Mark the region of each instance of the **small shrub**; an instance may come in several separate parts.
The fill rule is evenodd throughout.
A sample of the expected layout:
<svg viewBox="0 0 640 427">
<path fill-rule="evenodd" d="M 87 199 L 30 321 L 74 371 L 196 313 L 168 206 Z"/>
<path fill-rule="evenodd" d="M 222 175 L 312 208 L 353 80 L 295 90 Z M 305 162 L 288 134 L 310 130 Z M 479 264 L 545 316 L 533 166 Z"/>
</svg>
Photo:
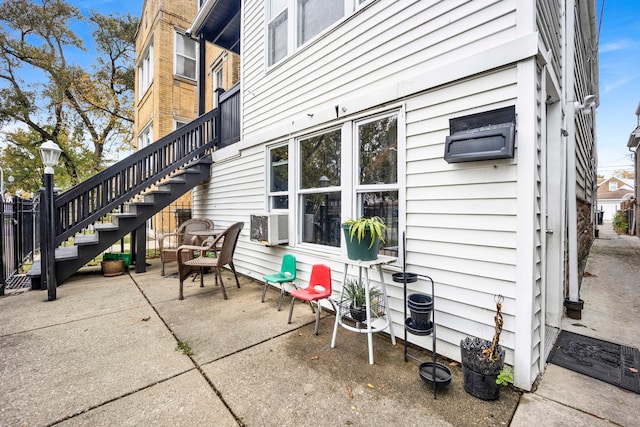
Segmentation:
<svg viewBox="0 0 640 427">
<path fill-rule="evenodd" d="M 617 234 L 626 234 L 628 231 L 628 227 L 627 216 L 625 211 L 618 211 L 615 215 L 612 223 L 614 230 Z"/>
</svg>

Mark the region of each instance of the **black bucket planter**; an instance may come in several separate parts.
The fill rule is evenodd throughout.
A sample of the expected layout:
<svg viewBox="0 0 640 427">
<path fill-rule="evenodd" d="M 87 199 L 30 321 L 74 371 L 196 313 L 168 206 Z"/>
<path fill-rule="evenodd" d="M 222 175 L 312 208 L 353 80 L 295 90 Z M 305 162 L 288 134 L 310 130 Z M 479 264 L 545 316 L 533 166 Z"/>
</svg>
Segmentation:
<svg viewBox="0 0 640 427">
<path fill-rule="evenodd" d="M 463 372 L 464 388 L 466 392 L 473 396 L 482 400 L 488 401 L 497 400 L 499 397 L 499 391 L 500 385 L 496 383 L 498 374 L 494 375 L 486 375 L 475 372 L 467 368 L 463 364 Z"/>
<path fill-rule="evenodd" d="M 432 328 L 431 316 L 433 305 L 433 300 L 429 295 L 415 293 L 417 294 L 409 294 L 407 305 L 409 309 L 412 327 L 417 330 L 426 330 Z"/>
<path fill-rule="evenodd" d="M 359 307 L 351 305 L 350 308 L 350 314 L 352 318 L 356 321 L 361 322 L 365 321 L 367 316 L 366 307 Z"/>
<path fill-rule="evenodd" d="M 505 352 L 503 348 L 499 346 L 497 350 L 498 356 L 497 360 L 490 360 L 482 355 L 483 350 L 491 348 L 491 342 L 489 341 L 477 338 L 465 338 L 460 344 L 463 369 L 464 387 L 465 391 L 473 396 L 482 400 L 495 400 L 499 398 L 500 385 L 496 384 L 496 380 L 504 365 Z"/>
</svg>

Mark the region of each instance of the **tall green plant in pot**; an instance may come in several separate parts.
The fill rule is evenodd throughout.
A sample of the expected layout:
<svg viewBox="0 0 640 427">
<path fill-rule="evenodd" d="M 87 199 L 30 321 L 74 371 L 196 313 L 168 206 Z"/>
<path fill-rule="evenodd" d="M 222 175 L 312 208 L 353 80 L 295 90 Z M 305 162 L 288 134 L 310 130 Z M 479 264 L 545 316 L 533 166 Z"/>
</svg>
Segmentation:
<svg viewBox="0 0 640 427">
<path fill-rule="evenodd" d="M 353 279 L 348 279 L 344 285 L 344 293 L 350 305 L 349 305 L 351 317 L 355 320 L 361 322 L 366 320 L 366 296 L 367 292 L 366 287 L 362 281 L 358 279 L 352 278 Z M 379 299 L 381 295 L 380 289 L 372 288 L 369 291 L 369 299 L 371 306 L 371 316 L 375 318 Z"/>
<path fill-rule="evenodd" d="M 375 260 L 378 255 L 380 243 L 385 243 L 384 234 L 387 228 L 383 220 L 377 216 L 371 217 L 360 217 L 357 219 L 348 219 L 342 225 L 346 241 L 347 251 L 349 259 L 356 260 Z"/>
</svg>

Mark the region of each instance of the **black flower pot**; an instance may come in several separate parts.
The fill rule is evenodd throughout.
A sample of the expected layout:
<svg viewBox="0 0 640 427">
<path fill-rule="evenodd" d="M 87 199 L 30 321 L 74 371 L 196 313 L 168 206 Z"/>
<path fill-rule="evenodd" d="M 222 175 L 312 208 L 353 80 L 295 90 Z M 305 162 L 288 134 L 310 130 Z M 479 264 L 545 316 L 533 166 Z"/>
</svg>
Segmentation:
<svg viewBox="0 0 640 427">
<path fill-rule="evenodd" d="M 367 317 L 366 307 L 359 307 L 351 305 L 350 308 L 350 312 L 352 319 L 357 320 L 355 321 L 361 322 L 365 321 Z"/>
<path fill-rule="evenodd" d="M 488 401 L 497 400 L 499 397 L 499 391 L 500 385 L 496 383 L 498 374 L 492 375 L 487 375 L 475 372 L 463 365 L 463 370 L 464 388 L 466 392 L 473 396 L 482 400 Z"/>
<path fill-rule="evenodd" d="M 490 341 L 477 338 L 467 338 L 462 340 L 460 345 L 463 368 L 464 388 L 466 392 L 477 398 L 488 401 L 498 399 L 500 385 L 496 384 L 496 380 L 504 365 L 505 352 L 503 348 L 498 345 L 497 352 L 497 358 L 493 360 L 487 358 L 482 352 L 492 346 Z"/>
</svg>

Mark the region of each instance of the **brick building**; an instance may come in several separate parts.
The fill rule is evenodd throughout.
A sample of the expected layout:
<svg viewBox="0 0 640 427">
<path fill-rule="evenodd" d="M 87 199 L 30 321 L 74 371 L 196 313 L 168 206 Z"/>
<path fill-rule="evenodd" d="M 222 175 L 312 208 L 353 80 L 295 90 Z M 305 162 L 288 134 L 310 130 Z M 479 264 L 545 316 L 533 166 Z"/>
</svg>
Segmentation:
<svg viewBox="0 0 640 427">
<path fill-rule="evenodd" d="M 239 56 L 235 54 L 208 43 L 204 47 L 206 64 L 200 64 L 200 44 L 186 33 L 198 10 L 198 0 L 179 1 L 175 0 L 144 0 L 136 41 L 135 134 L 138 149 L 156 141 L 198 117 L 198 67 L 204 66 L 207 78 L 202 83 L 206 86 L 205 97 L 205 111 L 215 108 L 217 88 L 228 89 L 239 80 Z M 188 192 L 175 203 L 154 217 L 148 225 L 150 234 L 172 231 L 178 223 L 191 215 L 191 192 Z"/>
</svg>

